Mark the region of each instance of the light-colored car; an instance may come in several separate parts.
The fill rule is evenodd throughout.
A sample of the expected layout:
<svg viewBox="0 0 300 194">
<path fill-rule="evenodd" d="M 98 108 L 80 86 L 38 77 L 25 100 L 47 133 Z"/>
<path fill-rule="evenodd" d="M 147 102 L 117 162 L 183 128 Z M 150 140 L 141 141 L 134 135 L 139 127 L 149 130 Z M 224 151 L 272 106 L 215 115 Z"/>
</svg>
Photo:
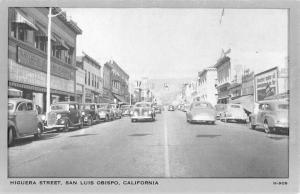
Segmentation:
<svg viewBox="0 0 300 194">
<path fill-rule="evenodd" d="M 220 119 L 220 116 L 223 111 L 224 113 L 224 110 L 226 106 L 226 104 L 217 104 L 215 105 L 216 115 L 216 119 Z"/>
<path fill-rule="evenodd" d="M 225 105 L 223 113 L 222 111 L 220 115 L 220 120 L 226 122 L 231 121 L 235 121 L 240 122 L 247 123 L 248 119 L 248 117 L 242 105 L 238 104 L 234 104 L 230 103 Z"/>
<path fill-rule="evenodd" d="M 275 132 L 276 130 L 283 129 L 289 131 L 288 115 L 289 103 L 285 100 L 267 100 L 269 101 L 265 101 L 259 102 L 258 106 L 258 110 L 254 110 L 254 113 L 250 115 L 250 119 L 249 126 L 251 129 L 255 129 L 255 127 L 263 127 L 265 132 L 268 133 Z"/>
<path fill-rule="evenodd" d="M 114 113 L 110 104 L 108 103 L 98 103 L 97 106 L 97 108 L 99 112 L 98 112 L 100 120 L 106 121 L 107 123 L 107 121 L 114 120 Z"/>
<path fill-rule="evenodd" d="M 199 102 L 193 102 L 189 107 L 186 112 L 186 118 L 187 122 L 193 123 L 194 122 L 207 122 L 211 124 L 215 124 L 216 114 L 214 107 L 211 104 L 211 103 L 203 101 L 201 102 L 197 101 Z"/>
<path fill-rule="evenodd" d="M 132 107 L 134 106 L 131 105 L 123 105 L 121 106 L 122 116 L 130 116 L 132 111 Z"/>
<path fill-rule="evenodd" d="M 133 115 L 131 117 L 131 122 L 133 122 L 141 120 L 147 120 L 154 121 L 155 119 L 155 115 L 154 108 L 153 108 L 151 103 L 149 102 L 138 102 L 134 105 L 133 110 Z"/>
<path fill-rule="evenodd" d="M 36 139 L 40 138 L 42 134 L 44 129 L 43 122 L 38 116 L 38 112 L 34 103 L 30 100 L 25 99 L 21 98 L 9 98 L 8 101 L 8 146 L 9 146 L 13 145 L 16 139 L 34 135 Z"/>
</svg>

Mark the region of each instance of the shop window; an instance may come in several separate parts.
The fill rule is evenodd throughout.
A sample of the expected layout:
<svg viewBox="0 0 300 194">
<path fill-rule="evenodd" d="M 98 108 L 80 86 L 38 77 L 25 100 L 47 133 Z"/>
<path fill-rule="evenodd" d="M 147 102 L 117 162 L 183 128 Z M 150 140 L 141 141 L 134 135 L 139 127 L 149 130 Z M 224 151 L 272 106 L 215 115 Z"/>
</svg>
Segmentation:
<svg viewBox="0 0 300 194">
<path fill-rule="evenodd" d="M 24 26 L 18 26 L 18 39 L 25 42 L 26 40 L 27 42 L 27 31 Z"/>
<path fill-rule="evenodd" d="M 15 38 L 17 38 L 17 25 L 13 24 L 11 24 L 11 31 L 10 35 Z"/>
</svg>

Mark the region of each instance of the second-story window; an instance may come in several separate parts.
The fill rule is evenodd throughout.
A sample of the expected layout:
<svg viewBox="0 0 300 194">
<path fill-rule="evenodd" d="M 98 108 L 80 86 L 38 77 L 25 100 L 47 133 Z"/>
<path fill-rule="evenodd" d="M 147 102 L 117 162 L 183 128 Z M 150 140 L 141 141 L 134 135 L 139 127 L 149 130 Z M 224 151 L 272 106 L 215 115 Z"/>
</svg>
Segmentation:
<svg viewBox="0 0 300 194">
<path fill-rule="evenodd" d="M 85 84 L 87 84 L 87 70 L 85 70 Z"/>
<path fill-rule="evenodd" d="M 90 72 L 88 72 L 88 84 L 90 87 Z"/>
</svg>

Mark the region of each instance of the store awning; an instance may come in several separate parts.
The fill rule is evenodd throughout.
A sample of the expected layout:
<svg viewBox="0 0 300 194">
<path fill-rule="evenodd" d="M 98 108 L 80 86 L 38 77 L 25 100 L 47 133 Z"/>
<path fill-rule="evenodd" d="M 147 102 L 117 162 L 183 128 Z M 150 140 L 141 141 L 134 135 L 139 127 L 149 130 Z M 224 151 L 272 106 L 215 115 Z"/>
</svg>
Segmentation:
<svg viewBox="0 0 300 194">
<path fill-rule="evenodd" d="M 46 41 L 47 41 L 48 36 L 47 34 L 47 30 L 42 27 L 39 25 L 37 25 L 38 30 L 35 34 L 36 36 Z M 53 41 L 57 41 L 53 36 L 52 34 L 51 39 Z"/>
<path fill-rule="evenodd" d="M 56 49 L 61 50 L 69 50 L 69 48 L 65 43 L 63 40 L 56 39 L 55 43 L 54 41 L 54 47 L 55 45 Z"/>
<path fill-rule="evenodd" d="M 35 25 L 22 15 L 18 12 L 16 12 L 15 20 L 12 22 L 16 24 L 22 25 L 27 28 L 27 29 L 32 30 L 38 31 L 38 29 Z"/>
<path fill-rule="evenodd" d="M 248 95 L 246 96 L 242 96 L 236 99 L 230 101 L 230 103 L 232 103 L 241 104 L 247 111 L 252 112 L 253 112 L 254 106 L 254 97 L 252 95 Z"/>
<path fill-rule="evenodd" d="M 114 94 L 112 95 L 120 102 L 127 103 L 127 102 L 124 97 Z"/>
</svg>

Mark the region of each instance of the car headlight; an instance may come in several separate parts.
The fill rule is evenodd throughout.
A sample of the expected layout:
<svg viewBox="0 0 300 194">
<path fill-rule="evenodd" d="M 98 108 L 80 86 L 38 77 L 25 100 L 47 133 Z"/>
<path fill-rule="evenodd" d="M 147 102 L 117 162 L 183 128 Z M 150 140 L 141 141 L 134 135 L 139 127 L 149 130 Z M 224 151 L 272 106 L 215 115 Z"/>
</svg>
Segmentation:
<svg viewBox="0 0 300 194">
<path fill-rule="evenodd" d="M 45 115 L 41 115 L 41 118 L 44 122 L 46 120 L 46 116 Z"/>
<path fill-rule="evenodd" d="M 153 111 L 149 111 L 148 114 L 151 114 L 152 112 Z"/>
<path fill-rule="evenodd" d="M 56 118 L 59 119 L 61 119 L 62 114 L 61 116 L 61 114 L 57 114 Z"/>
<path fill-rule="evenodd" d="M 85 112 L 84 112 L 81 113 L 83 117 L 85 114 Z"/>
</svg>

